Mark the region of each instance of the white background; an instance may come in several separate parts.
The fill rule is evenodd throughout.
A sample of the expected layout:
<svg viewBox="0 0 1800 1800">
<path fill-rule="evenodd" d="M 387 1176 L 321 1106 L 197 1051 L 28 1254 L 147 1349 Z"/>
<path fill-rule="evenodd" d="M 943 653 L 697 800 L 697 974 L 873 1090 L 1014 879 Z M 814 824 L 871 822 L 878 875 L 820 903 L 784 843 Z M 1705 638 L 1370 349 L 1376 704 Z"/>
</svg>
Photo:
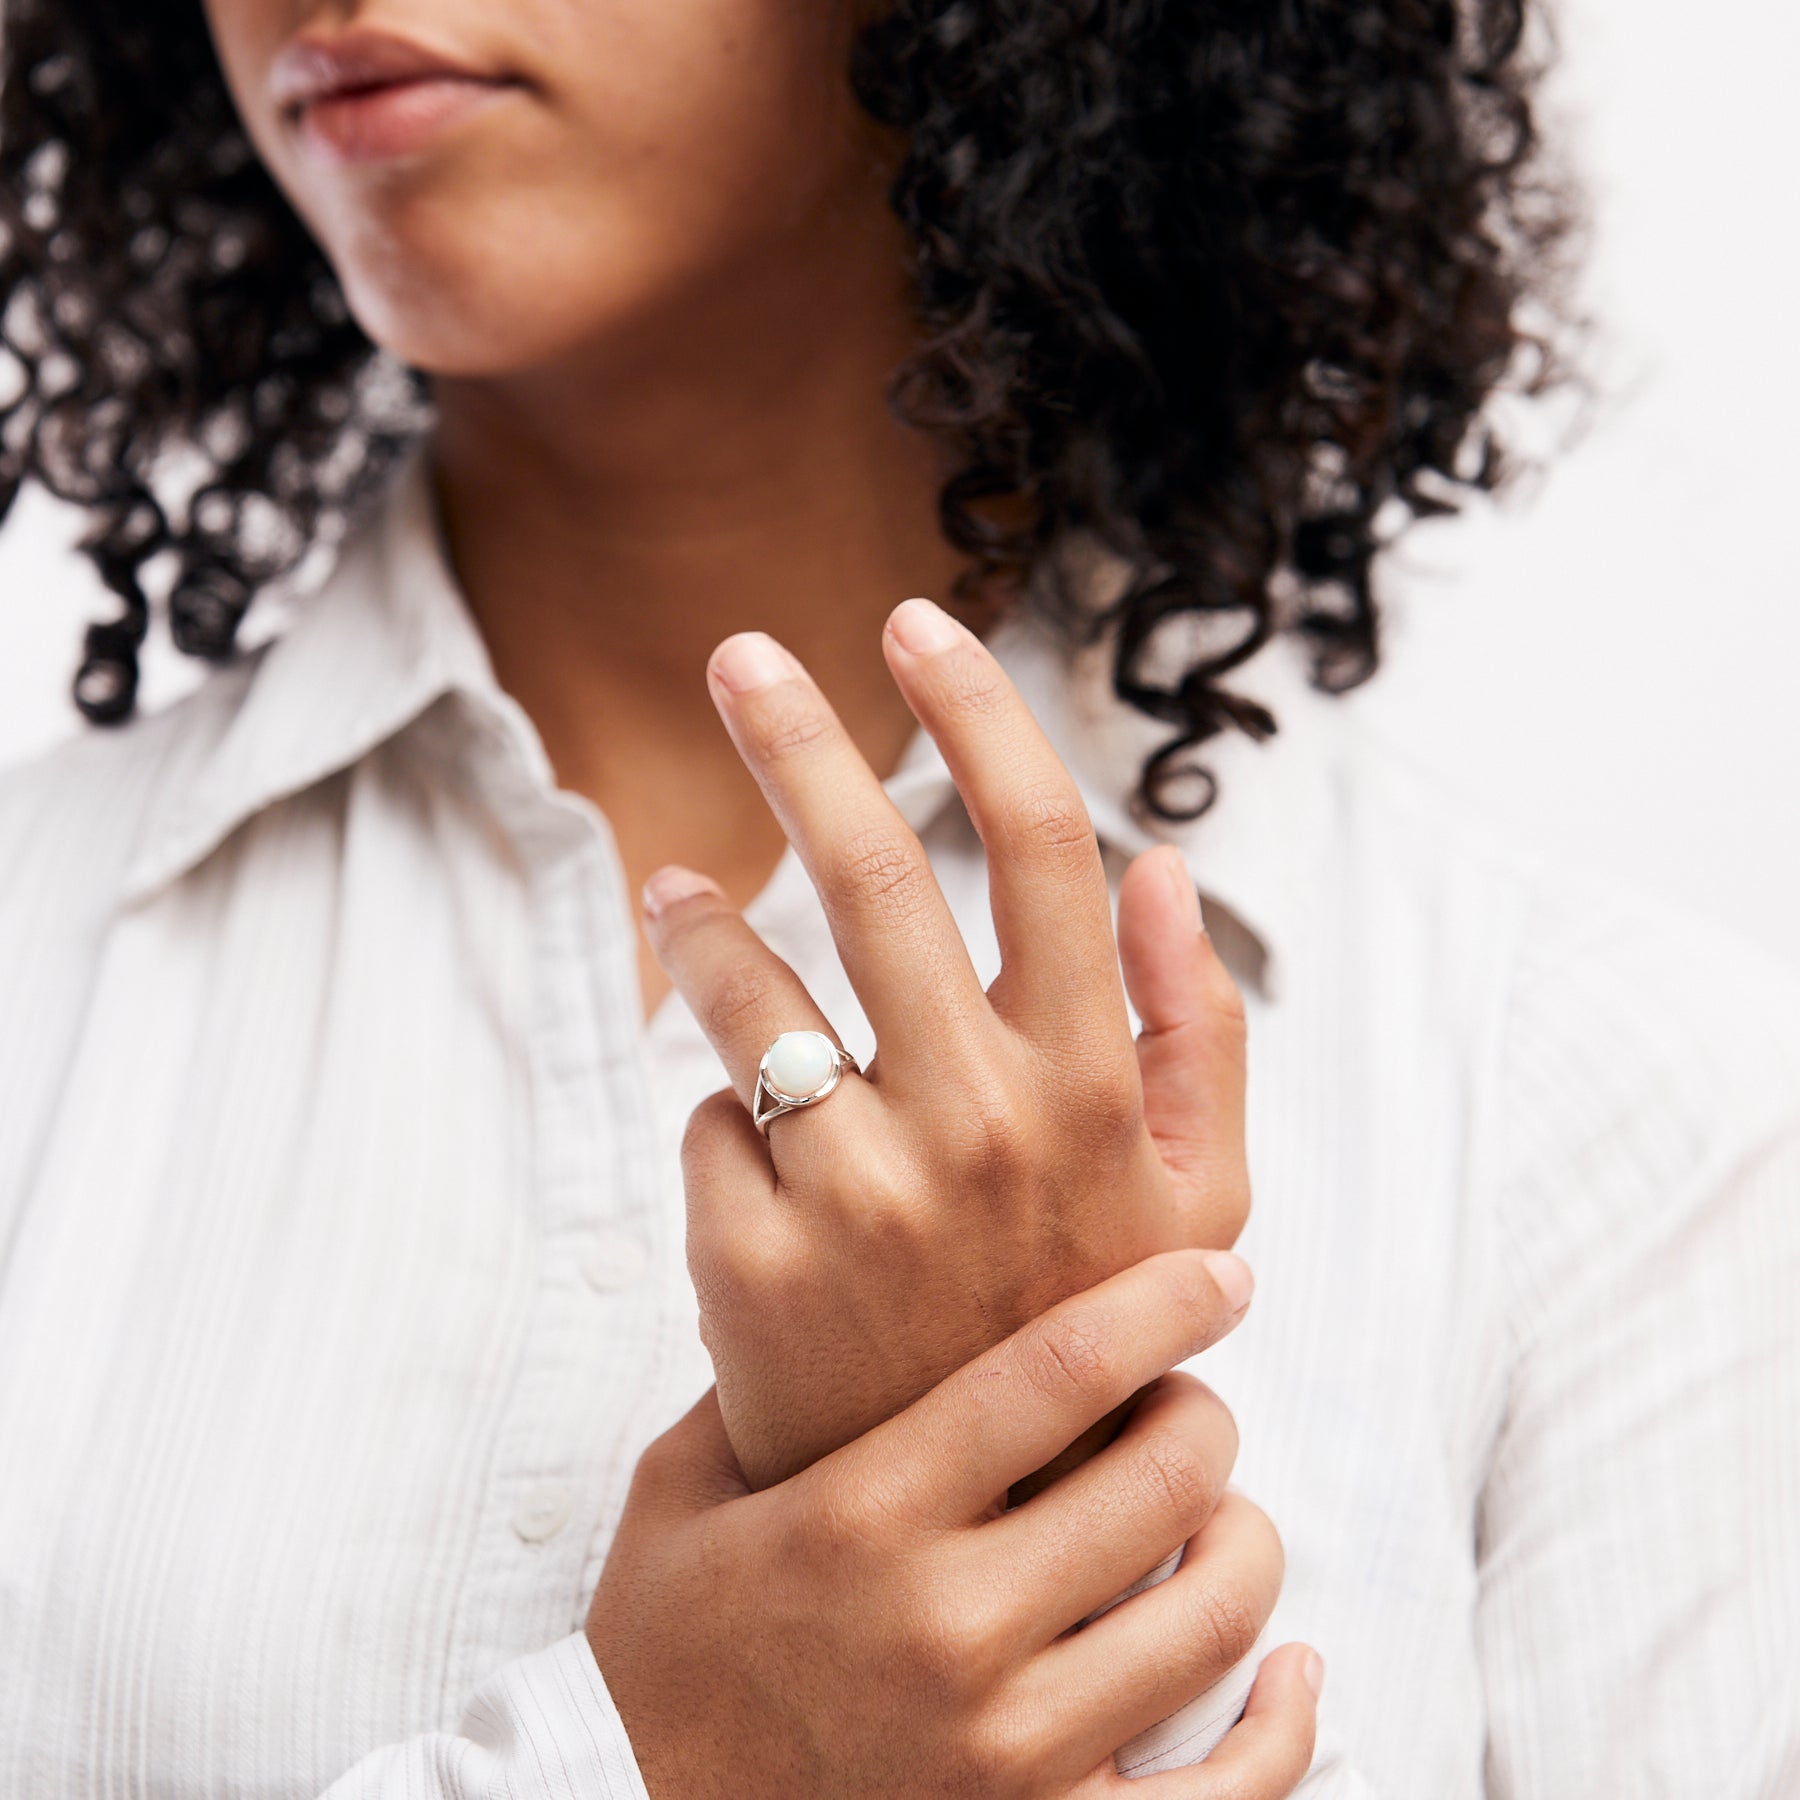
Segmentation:
<svg viewBox="0 0 1800 1800">
<path fill-rule="evenodd" d="M 1476 807 L 1570 858 L 1611 867 L 1800 959 L 1800 556 L 1794 433 L 1800 424 L 1800 282 L 1791 234 L 1800 220 L 1790 92 L 1800 73 L 1800 9 L 1764 0 L 1576 0 L 1563 11 L 1564 68 L 1550 96 L 1553 126 L 1590 192 L 1595 231 L 1585 293 L 1603 328 L 1593 356 L 1603 387 L 1599 417 L 1536 490 L 1489 514 L 1415 532 L 1387 577 L 1392 623 L 1388 669 L 1357 703 L 1433 759 Z M 0 540 L 0 761 L 27 753 L 78 726 L 65 698 L 84 620 L 109 610 L 67 551 L 68 525 L 41 497 L 26 497 Z M 158 642 L 147 659 L 146 696 L 153 702 L 176 690 L 191 670 Z"/>
</svg>

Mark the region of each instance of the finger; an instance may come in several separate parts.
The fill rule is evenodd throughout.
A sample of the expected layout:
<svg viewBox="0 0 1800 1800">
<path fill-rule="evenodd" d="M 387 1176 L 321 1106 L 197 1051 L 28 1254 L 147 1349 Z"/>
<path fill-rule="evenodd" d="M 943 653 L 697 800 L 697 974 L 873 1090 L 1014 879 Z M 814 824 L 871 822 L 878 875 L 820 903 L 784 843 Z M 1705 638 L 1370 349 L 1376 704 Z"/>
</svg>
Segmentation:
<svg viewBox="0 0 1800 1800">
<path fill-rule="evenodd" d="M 1028 1716 L 1063 1720 L 1070 1773 L 1079 1773 L 1213 1686 L 1252 1651 L 1279 1595 L 1284 1565 L 1280 1539 L 1266 1515 L 1240 1494 L 1227 1492 L 1200 1533 L 1189 1543 L 1181 1566 L 1166 1580 L 1129 1599 L 1041 1653 L 1030 1667 L 1020 1704 Z"/>
<path fill-rule="evenodd" d="M 731 636 L 715 651 L 708 668 L 709 688 L 740 755 L 763 791 L 818 892 L 841 959 L 885 1054 L 942 1050 L 947 1019 L 988 1017 L 991 1012 L 953 916 L 921 846 L 816 685 L 792 655 L 761 632 Z"/>
<path fill-rule="evenodd" d="M 938 745 L 987 853 L 991 908 L 1004 968 L 991 993 L 997 1009 L 1017 1022 L 1047 1026 L 1079 1019 L 1083 1032 L 1113 1031 L 1122 1045 L 1127 1027 L 1115 955 L 1110 894 L 1095 834 L 1078 787 L 1005 672 L 978 638 L 927 599 L 908 600 L 890 616 L 883 643 L 888 662 L 907 701 Z"/>
<path fill-rule="evenodd" d="M 1183 1250 L 1155 1256 L 1060 1304 L 957 1371 L 911 1407 L 830 1459 L 836 1479 L 863 1485 L 894 1511 L 948 1524 L 972 1524 L 997 1515 L 1009 1487 L 1046 1463 L 1090 1426 L 1147 1385 L 1232 1329 L 1248 1304 L 1253 1281 L 1246 1265 L 1231 1253 Z"/>
<path fill-rule="evenodd" d="M 690 1115 L 681 1143 L 681 1167 L 687 1212 L 686 1261 L 703 1319 L 718 1311 L 727 1316 L 740 1295 L 762 1292 L 764 1271 L 790 1249 L 785 1239 L 793 1221 L 777 1203 L 781 1190 L 768 1145 L 734 1092 L 725 1088 L 703 1100 Z"/>
<path fill-rule="evenodd" d="M 645 1449 L 634 1472 L 628 1504 L 631 1509 L 669 1518 L 693 1515 L 750 1492 L 726 1432 L 715 1388 L 710 1388 L 686 1414 Z"/>
<path fill-rule="evenodd" d="M 788 1031 L 813 1031 L 838 1040 L 798 974 L 773 952 L 712 881 L 673 864 L 654 873 L 644 888 L 645 930 L 654 953 L 722 1061 L 732 1085 L 747 1111 L 752 1107 L 760 1061 L 775 1037 Z"/>
<path fill-rule="evenodd" d="M 1242 1717 L 1201 1764 L 1129 1781 L 1121 1775 L 1119 1793 L 1151 1800 L 1287 1800 L 1307 1774 L 1314 1754 L 1318 1700 L 1325 1669 L 1317 1653 L 1304 1644 L 1289 1644 L 1271 1653 L 1262 1663 Z"/>
<path fill-rule="evenodd" d="M 1244 1164 L 1245 1094 L 1245 1016 L 1241 996 L 1204 932 L 1192 877 L 1178 848 L 1165 845 L 1135 858 L 1121 879 L 1117 942 L 1127 990 L 1141 1026 L 1137 1049 L 1146 1123 L 1185 1205 L 1230 1213 L 1229 1230 L 1200 1240 L 1213 1243 L 1231 1242 L 1248 1208 L 1248 1179 Z M 1203 1228 L 1215 1224 L 1211 1216 L 1198 1222 Z"/>
<path fill-rule="evenodd" d="M 985 1557 L 997 1543 L 1014 1577 L 1020 1605 L 1016 1631 L 1032 1643 L 1048 1643 L 1128 1588 L 1192 1538 L 1209 1521 L 1229 1480 L 1239 1444 L 1235 1421 L 1221 1400 L 1193 1376 L 1177 1372 L 1164 1377 L 1147 1391 L 1118 1437 L 1094 1457 L 1028 1502 L 1007 1512 L 976 1538 Z"/>
</svg>

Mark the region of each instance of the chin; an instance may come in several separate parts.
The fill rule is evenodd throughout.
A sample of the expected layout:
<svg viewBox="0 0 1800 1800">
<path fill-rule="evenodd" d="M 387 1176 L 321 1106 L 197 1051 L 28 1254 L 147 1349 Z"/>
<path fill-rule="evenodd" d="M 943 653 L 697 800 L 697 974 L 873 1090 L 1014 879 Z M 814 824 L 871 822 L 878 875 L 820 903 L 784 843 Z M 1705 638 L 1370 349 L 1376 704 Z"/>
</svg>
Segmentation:
<svg viewBox="0 0 1800 1800">
<path fill-rule="evenodd" d="M 350 241 L 326 245 L 354 318 L 373 342 L 400 361 L 429 375 L 469 378 L 508 376 L 555 363 L 632 310 L 630 298 L 610 272 L 571 266 L 572 259 L 545 256 L 539 243 L 508 242 L 517 235 L 502 228 L 480 231 L 474 215 L 449 232 L 399 229 L 392 222 L 366 223 Z"/>
<path fill-rule="evenodd" d="M 436 271 L 399 276 L 387 269 L 378 276 L 340 266 L 340 276 L 351 313 L 372 342 L 404 364 L 432 376 L 476 378 L 503 376 L 548 360 L 553 351 L 539 347 L 540 334 L 529 317 L 524 317 L 479 282 L 441 280 Z"/>
</svg>

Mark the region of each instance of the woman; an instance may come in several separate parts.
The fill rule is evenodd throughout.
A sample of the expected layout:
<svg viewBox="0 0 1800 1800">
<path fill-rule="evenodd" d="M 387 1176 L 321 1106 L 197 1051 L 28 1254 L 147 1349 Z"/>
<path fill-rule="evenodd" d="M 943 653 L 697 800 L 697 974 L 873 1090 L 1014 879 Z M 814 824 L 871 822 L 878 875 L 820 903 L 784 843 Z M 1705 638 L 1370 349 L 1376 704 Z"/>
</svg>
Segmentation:
<svg viewBox="0 0 1800 1800">
<path fill-rule="evenodd" d="M 1781 1648 L 1793 1614 L 1800 1061 L 1790 989 L 1743 952 L 1492 844 L 1294 672 L 1297 645 L 1328 692 L 1373 668 L 1372 560 L 1395 525 L 1497 479 L 1483 407 L 1529 349 L 1518 320 L 1558 222 L 1536 185 L 1517 7 L 853 4 L 238 0 L 71 9 L 23 0 L 6 15 L 7 482 L 36 477 L 83 506 L 122 616 L 91 629 L 76 698 L 101 729 L 0 782 L 0 1172 L 4 1790 L 60 1794 L 1096 1795 L 1356 1794 L 1779 1793 L 1800 1771 Z M 224 665 L 181 707 L 130 718 L 153 598 L 184 648 Z M 350 511 L 354 535 L 278 639 L 235 655 L 240 619 Z M 1255 1174 L 1260 1303 L 1233 1254 Z M 1209 1389 L 1173 1370 L 1202 1349 L 1245 1434 Z"/>
</svg>

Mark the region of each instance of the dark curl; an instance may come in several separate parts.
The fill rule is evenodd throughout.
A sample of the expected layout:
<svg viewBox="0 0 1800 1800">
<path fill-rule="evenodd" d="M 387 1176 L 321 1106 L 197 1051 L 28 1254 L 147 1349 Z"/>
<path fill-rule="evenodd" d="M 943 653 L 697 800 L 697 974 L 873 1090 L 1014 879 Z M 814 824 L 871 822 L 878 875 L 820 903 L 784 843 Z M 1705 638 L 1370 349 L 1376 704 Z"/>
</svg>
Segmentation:
<svg viewBox="0 0 1800 1800">
<path fill-rule="evenodd" d="M 1567 208 L 1539 174 L 1525 0 L 896 0 L 860 36 L 851 77 L 867 111 L 907 135 L 892 202 L 913 239 L 923 346 L 895 381 L 895 408 L 954 452 L 941 506 L 945 534 L 969 559 L 965 593 L 1020 590 L 1080 632 L 1118 627 L 1115 681 L 1120 698 L 1174 730 L 1143 771 L 1143 800 L 1164 817 L 1193 816 L 1211 802 L 1213 781 L 1187 753 L 1228 726 L 1267 736 L 1276 722 L 1224 680 L 1280 630 L 1310 641 L 1317 683 L 1336 692 L 1368 677 L 1380 653 L 1371 573 L 1380 548 L 1410 519 L 1447 512 L 1503 477 L 1489 401 L 1504 385 L 1539 392 L 1558 375 L 1551 339 Z M 331 269 L 253 156 L 234 116 L 195 0 L 13 0 L 6 10 L 0 122 L 0 514 L 29 477 L 89 512 L 86 549 L 124 611 L 89 630 L 75 701 L 96 722 L 129 715 L 154 591 L 183 651 L 223 660 L 254 595 L 375 492 L 420 421 L 419 390 L 387 367 L 349 317 Z M 1079 566 L 1095 544 L 1124 560 L 1125 585 L 1098 614 Z"/>
</svg>

